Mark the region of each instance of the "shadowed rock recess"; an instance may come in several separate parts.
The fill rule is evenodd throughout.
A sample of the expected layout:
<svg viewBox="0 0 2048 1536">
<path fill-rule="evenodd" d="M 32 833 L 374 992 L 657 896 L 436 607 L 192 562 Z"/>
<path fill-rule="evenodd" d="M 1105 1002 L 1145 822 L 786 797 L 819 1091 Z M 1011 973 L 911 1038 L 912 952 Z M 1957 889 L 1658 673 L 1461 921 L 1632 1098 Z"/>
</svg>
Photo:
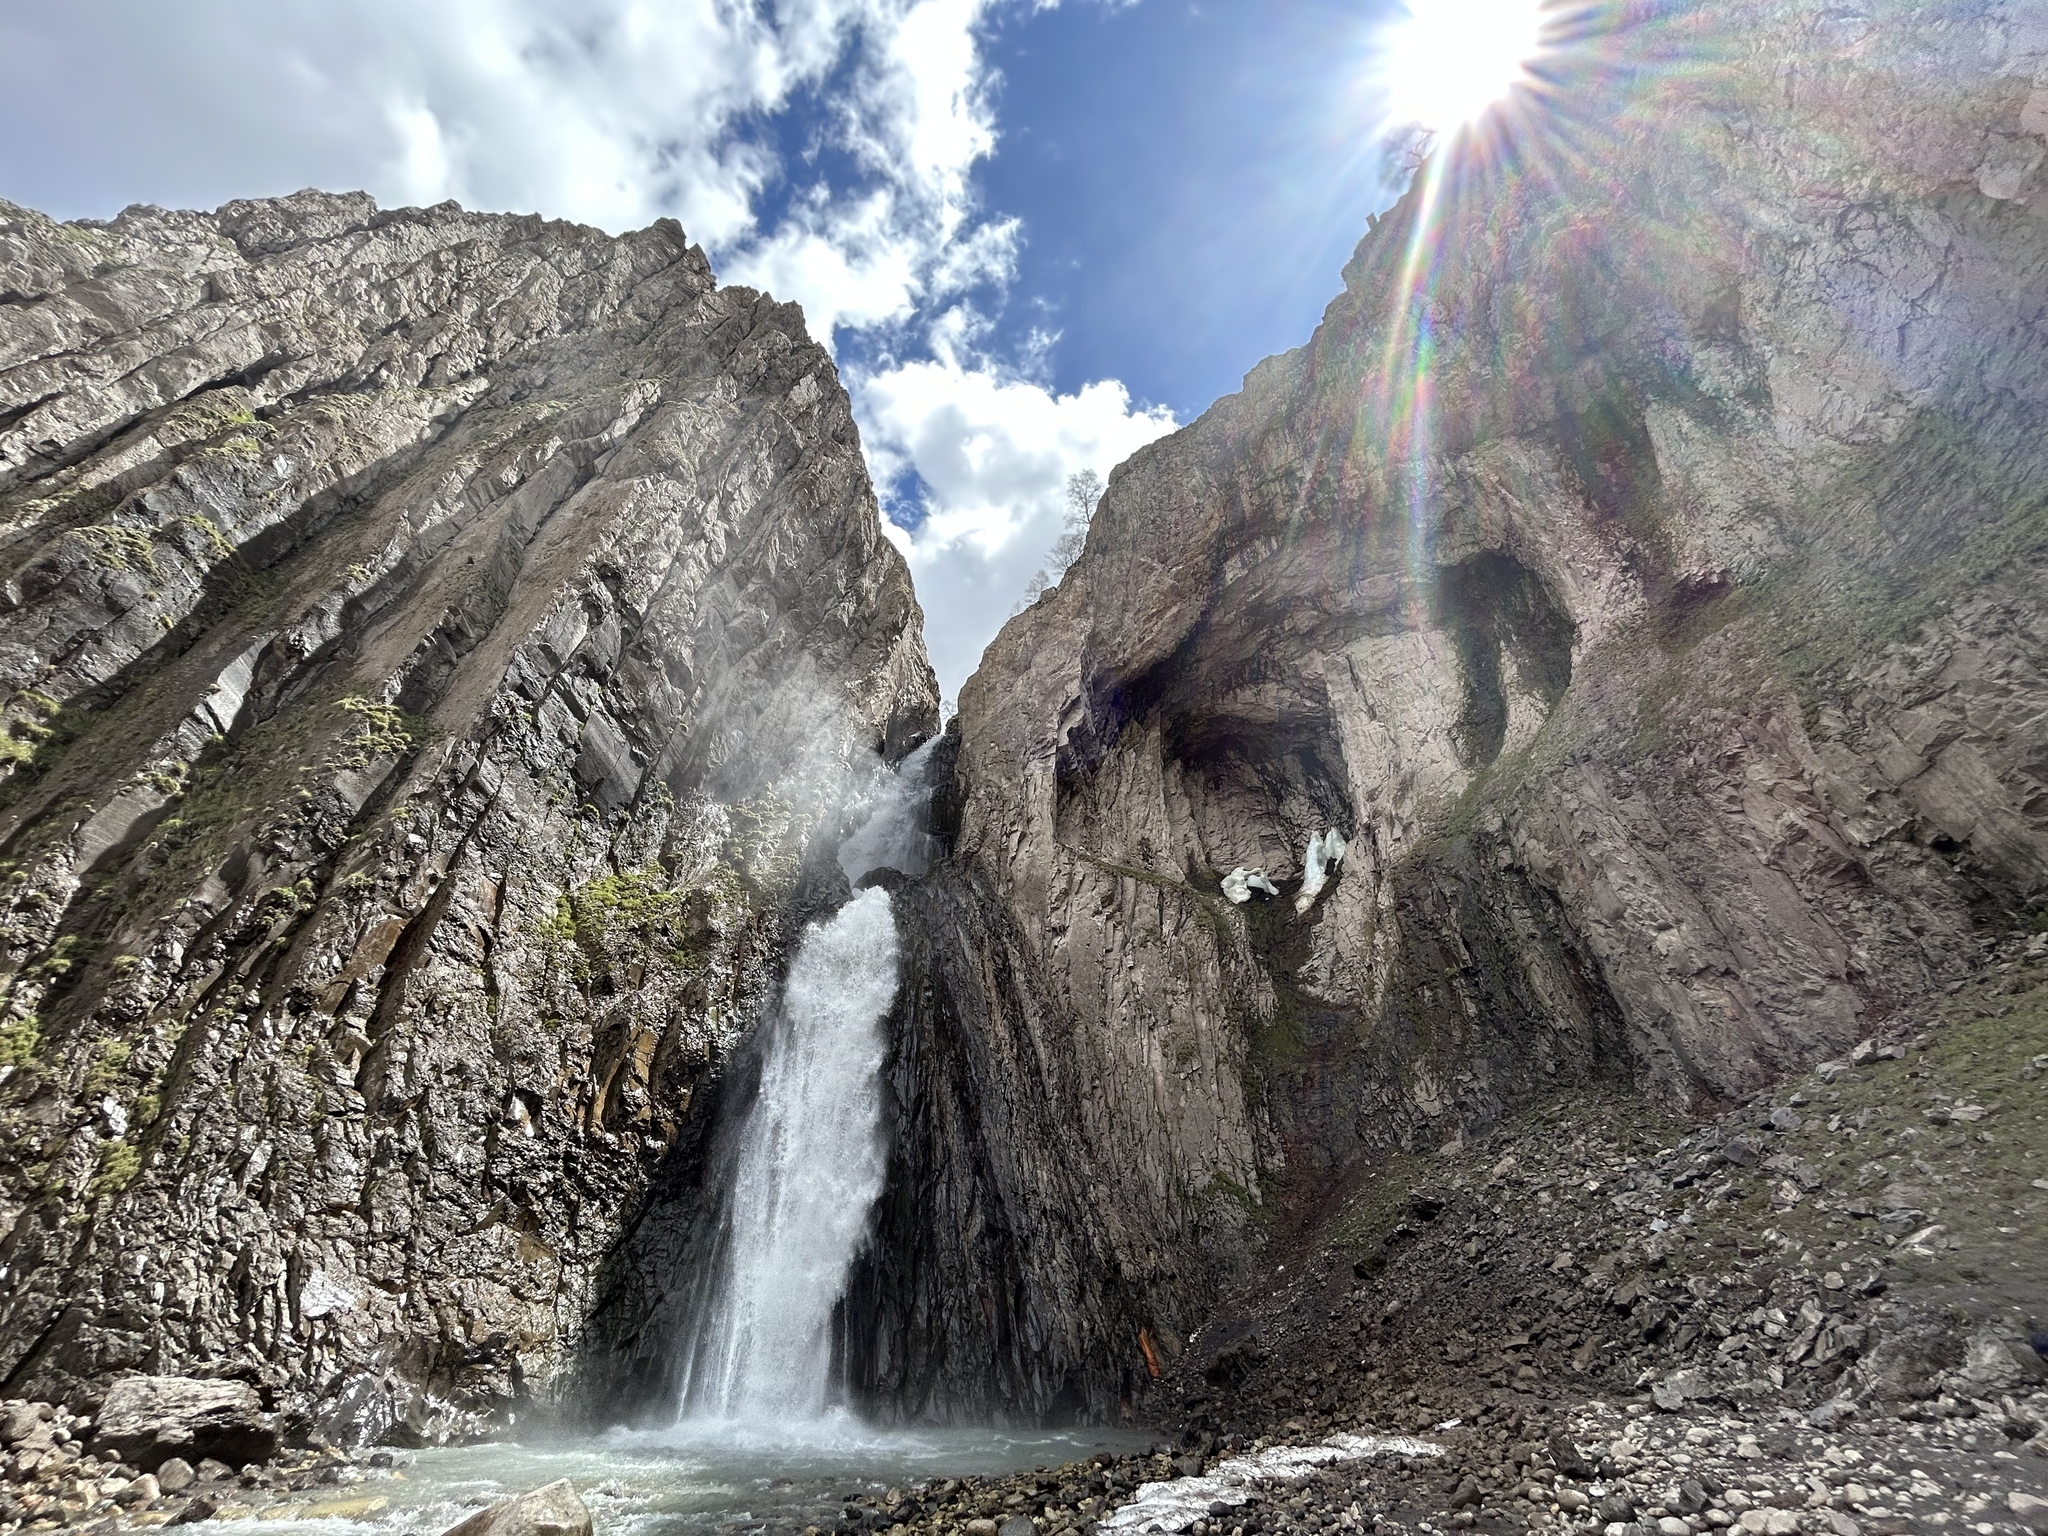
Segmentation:
<svg viewBox="0 0 2048 1536">
<path fill-rule="evenodd" d="M 937 803 L 952 856 L 899 904 L 919 965 L 900 1005 L 896 1166 L 849 1347 L 871 1393 L 910 1407 L 1129 1407 L 1227 1292 L 1395 1153 L 1473 1139 L 1530 1101 L 1620 1088 L 1682 1113 L 1710 1114 L 1863 1037 L 1912 1027 L 1997 936 L 2048 920 L 2048 86 L 2048 12 L 1965 0 L 1950 4 L 1592 6 L 1556 65 L 1550 101 L 1442 154 L 1360 246 L 1311 343 L 1256 367 L 1241 392 L 1116 470 L 1076 567 L 999 636 L 961 696 Z M 1334 881 L 1298 913 L 1306 844 L 1331 827 L 1350 841 Z M 1221 880 L 1241 866 L 1273 875 L 1280 897 L 1228 901 Z"/>
<path fill-rule="evenodd" d="M 471 1430 L 552 1382 L 590 1312 L 599 1269 L 664 1157 L 689 1158 L 694 1097 L 739 1043 L 779 972 L 813 840 L 830 852 L 831 785 L 878 750 L 896 757 L 938 724 L 908 569 L 883 534 L 844 390 L 796 308 L 715 280 L 673 222 L 618 239 L 570 225 L 312 193 L 196 214 L 134 208 L 109 224 L 64 224 L 0 203 L 0 906 L 1 1394 L 90 1402 L 120 1372 L 245 1377 L 295 1426 L 336 1440 L 416 1440 Z"/>
</svg>

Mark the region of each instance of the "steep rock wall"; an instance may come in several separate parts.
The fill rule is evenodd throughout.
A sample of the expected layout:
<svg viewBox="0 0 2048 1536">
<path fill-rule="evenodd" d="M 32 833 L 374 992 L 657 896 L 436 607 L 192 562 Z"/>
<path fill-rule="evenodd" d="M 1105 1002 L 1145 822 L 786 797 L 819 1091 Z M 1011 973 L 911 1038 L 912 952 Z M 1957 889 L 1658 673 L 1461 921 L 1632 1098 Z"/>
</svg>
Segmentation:
<svg viewBox="0 0 2048 1536">
<path fill-rule="evenodd" d="M 2048 916 L 2048 139 L 2048 8 L 1977 0 L 1841 10 L 1780 0 L 1587 8 L 1546 70 L 1553 87 L 1483 138 L 1446 147 L 1361 245 L 1313 341 L 1254 370 L 1242 391 L 1115 472 L 1079 565 L 1003 632 L 960 697 L 952 856 L 906 915 L 941 961 L 930 1006 L 905 1005 L 903 1150 L 882 1245 L 958 1272 L 941 1297 L 909 1276 L 867 1298 L 853 1331 L 879 1377 L 916 1383 L 921 1339 L 950 1338 L 960 1366 L 937 1396 L 972 1397 L 965 1361 L 1003 1370 L 1013 1411 L 1051 1410 L 1081 1381 L 1093 1412 L 1130 1401 L 1262 1246 L 1298 1228 L 1388 1149 L 1434 1150 L 1532 1097 L 1614 1080 L 1680 1108 L 1719 1105 L 1895 1021 L 1969 965 L 1984 933 Z M 960 1060 L 1021 1062 L 977 1135 L 916 1120 Z M 1333 826 L 1352 840 L 1341 874 L 1304 914 L 1294 909 L 1308 838 Z M 1219 883 L 1234 866 L 1264 866 L 1282 895 L 1234 906 Z M 1036 1310 L 1022 1343 L 998 1297 L 1047 1292 L 1081 1304 Z M 1115 1284 L 1066 1286 L 1074 1266 Z"/>
<path fill-rule="evenodd" d="M 120 1369 L 245 1374 L 323 1434 L 407 1439 L 468 1429 L 549 1388 L 580 1334 L 600 1267 L 660 1166 L 697 1133 L 696 1094 L 720 1071 L 776 975 L 804 858 L 846 768 L 934 730 L 937 701 L 906 566 L 882 534 L 844 390 L 793 306 L 723 287 L 672 222 L 615 240 L 588 228 L 310 193 L 198 214 L 134 208 L 109 224 L 61 224 L 0 204 L 0 859 L 0 1276 L 0 1383 L 8 1394 L 83 1396 Z"/>
</svg>

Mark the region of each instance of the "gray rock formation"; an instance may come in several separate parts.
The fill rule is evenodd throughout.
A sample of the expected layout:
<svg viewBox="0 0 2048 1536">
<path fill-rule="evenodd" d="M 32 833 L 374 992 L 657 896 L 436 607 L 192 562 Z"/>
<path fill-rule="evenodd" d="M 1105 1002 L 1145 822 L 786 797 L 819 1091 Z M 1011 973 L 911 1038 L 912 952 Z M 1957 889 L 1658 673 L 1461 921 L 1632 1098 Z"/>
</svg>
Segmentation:
<svg viewBox="0 0 2048 1536">
<path fill-rule="evenodd" d="M 1806 0 L 1730 0 L 1722 5 L 1594 7 L 1552 67 L 1557 89 L 1484 142 L 1447 148 L 1359 248 L 1313 341 L 1252 371 L 1243 391 L 1116 471 L 1078 563 L 994 642 L 964 693 L 941 810 L 953 856 L 899 905 L 924 972 L 899 1009 L 897 1165 L 848 1347 L 874 1397 L 910 1406 L 1111 1411 L 1140 1392 L 1251 1256 L 1398 1149 L 1426 1152 L 1494 1122 L 1507 1105 L 1613 1079 L 1678 1108 L 1728 1103 L 1788 1068 L 1915 1017 L 1917 1004 L 1973 962 L 1981 936 L 2048 916 L 2048 7 L 1978 0 L 1837 10 Z M 1295 910 L 1306 844 L 1325 827 L 1349 840 L 1349 856 L 1307 912 Z M 1225 900 L 1220 880 L 1239 865 L 1274 873 L 1283 899 Z"/>
<path fill-rule="evenodd" d="M 568 1480 L 562 1479 L 481 1509 L 448 1529 L 444 1536 L 590 1536 L 594 1525 L 589 1510 Z"/>
<path fill-rule="evenodd" d="M 197 1370 L 258 1385 L 291 1425 L 342 1438 L 420 1439 L 475 1426 L 549 1384 L 581 1329 L 600 1266 L 663 1161 L 690 1158 L 698 1089 L 717 1075 L 775 977 L 807 854 L 848 765 L 934 730 L 937 702 L 906 567 L 882 534 L 844 390 L 795 308 L 715 281 L 672 222 L 618 239 L 571 225 L 309 194 L 197 214 L 133 208 L 111 223 L 63 225 L 0 203 L 0 1148 L 0 1379 L 7 1394 L 91 1398 L 114 1374 Z"/>
<path fill-rule="evenodd" d="M 232 1468 L 267 1462 L 278 1448 L 277 1426 L 263 1410 L 258 1390 L 246 1382 L 195 1380 L 181 1377 L 131 1376 L 118 1379 L 107 1390 L 95 1426 L 94 1449 L 113 1452 L 124 1463 L 153 1473 L 174 1458 L 183 1461 L 210 1457 Z"/>
</svg>

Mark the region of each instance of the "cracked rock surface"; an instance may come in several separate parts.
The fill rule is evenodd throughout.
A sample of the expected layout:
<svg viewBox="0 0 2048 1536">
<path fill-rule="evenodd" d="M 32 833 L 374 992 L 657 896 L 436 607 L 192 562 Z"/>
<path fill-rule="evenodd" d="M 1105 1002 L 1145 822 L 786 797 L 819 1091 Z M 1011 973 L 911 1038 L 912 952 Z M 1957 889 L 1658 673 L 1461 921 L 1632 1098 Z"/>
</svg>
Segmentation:
<svg viewBox="0 0 2048 1536">
<path fill-rule="evenodd" d="M 1980 0 L 1846 12 L 1799 0 L 1603 11 L 1597 59 L 1563 81 L 1569 126 L 1530 112 L 1506 125 L 1511 151 L 1447 148 L 1360 245 L 1314 338 L 1115 471 L 1078 564 L 995 640 L 963 693 L 937 808 L 953 853 L 900 909 L 928 963 L 899 1017 L 899 1156 L 883 1230 L 919 1263 L 873 1276 L 853 1345 L 881 1397 L 931 1405 L 975 1400 L 968 1363 L 998 1362 L 997 1404 L 1129 1413 L 1270 1245 L 1322 1219 L 1335 1192 L 1395 1155 L 1463 1143 L 1536 1101 L 1612 1091 L 1704 1116 L 1906 1020 L 1976 963 L 1977 940 L 2033 925 L 2048 902 L 2048 186 L 2041 181 L 2048 18 L 2039 6 Z M 1332 828 L 1349 844 L 1342 866 L 1299 911 L 1307 844 Z M 1237 901 L 1231 872 L 1262 868 L 1280 893 Z"/>
<path fill-rule="evenodd" d="M 412 1444 L 476 1430 L 563 1388 L 609 1252 L 658 1170 L 691 1158 L 701 1104 L 773 982 L 818 829 L 847 770 L 934 730 L 937 700 L 907 569 L 883 534 L 844 390 L 793 306 L 724 286 L 672 222 L 629 235 L 443 207 L 381 211 L 366 197 L 308 193 L 201 214 L 134 208 L 109 223 L 64 224 L 0 203 L 0 1266 L 0 1391 L 91 1407 L 104 1380 L 127 1372 L 243 1378 L 290 1433 Z"/>
</svg>

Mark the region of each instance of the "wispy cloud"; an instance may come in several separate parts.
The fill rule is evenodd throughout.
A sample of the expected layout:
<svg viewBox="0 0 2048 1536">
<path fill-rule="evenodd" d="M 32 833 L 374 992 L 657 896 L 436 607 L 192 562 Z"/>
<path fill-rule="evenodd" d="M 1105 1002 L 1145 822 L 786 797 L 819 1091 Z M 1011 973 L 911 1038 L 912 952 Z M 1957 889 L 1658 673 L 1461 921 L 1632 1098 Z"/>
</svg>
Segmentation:
<svg viewBox="0 0 2048 1536">
<path fill-rule="evenodd" d="M 964 352 L 941 339 L 932 356 L 897 362 L 853 378 L 856 405 L 878 480 L 905 501 L 898 520 L 916 525 L 898 536 L 911 562 L 927 617 L 927 642 L 944 690 L 956 692 L 1061 531 L 1068 475 L 1089 468 L 1104 477 L 1123 458 L 1176 426 L 1170 411 L 1136 407 L 1121 382 L 1101 381 L 1064 395 L 987 358 Z"/>
</svg>

